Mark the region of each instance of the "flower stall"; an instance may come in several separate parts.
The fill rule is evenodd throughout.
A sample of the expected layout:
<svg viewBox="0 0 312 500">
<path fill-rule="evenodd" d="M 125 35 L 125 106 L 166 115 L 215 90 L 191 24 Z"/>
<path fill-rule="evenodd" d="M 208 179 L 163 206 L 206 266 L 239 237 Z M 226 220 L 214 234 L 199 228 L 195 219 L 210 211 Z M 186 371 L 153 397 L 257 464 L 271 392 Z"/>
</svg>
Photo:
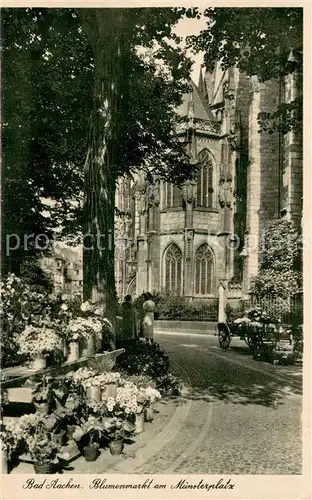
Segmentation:
<svg viewBox="0 0 312 500">
<path fill-rule="evenodd" d="M 6 329 L 5 344 L 6 360 L 1 382 L 1 405 L 4 409 L 12 401 L 26 401 L 31 412 L 13 420 L 5 415 L 1 427 L 1 447 L 4 472 L 20 461 L 33 462 L 35 473 L 53 473 L 59 471 L 65 462 L 82 454 L 87 461 L 94 461 L 101 453 L 121 454 L 126 442 L 126 438 L 144 432 L 146 423 L 154 419 L 154 407 L 164 394 L 171 389 L 179 392 L 180 381 L 169 373 L 169 359 L 156 343 L 148 346 L 138 340 L 126 354 L 124 349 L 103 351 L 103 347 L 111 346 L 112 338 L 112 325 L 106 318 L 102 318 L 95 305 L 72 297 L 36 294 L 18 279 L 11 276 L 5 282 L 5 309 L 0 308 L 0 313 Z M 23 399 L 14 400 L 12 393 L 22 388 Z M 118 356 L 124 352 L 123 361 L 112 371 Z M 11 343 L 16 352 L 16 359 L 10 349 Z M 11 321 L 17 334 L 13 334 Z M 16 307 L 19 297 L 21 301 L 20 306 Z M 9 364 L 14 357 L 15 363 Z"/>
</svg>

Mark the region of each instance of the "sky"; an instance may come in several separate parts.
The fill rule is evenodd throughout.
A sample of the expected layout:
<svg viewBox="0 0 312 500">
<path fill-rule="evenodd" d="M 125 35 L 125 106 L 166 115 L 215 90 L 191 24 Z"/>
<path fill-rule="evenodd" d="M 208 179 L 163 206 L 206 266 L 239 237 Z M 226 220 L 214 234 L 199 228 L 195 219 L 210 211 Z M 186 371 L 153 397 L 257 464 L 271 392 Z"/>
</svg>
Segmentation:
<svg viewBox="0 0 312 500">
<path fill-rule="evenodd" d="M 202 15 L 201 19 L 191 19 L 185 18 L 179 21 L 176 27 L 175 31 L 177 35 L 184 38 L 189 35 L 197 35 L 201 30 L 205 28 L 206 24 L 205 17 L 204 19 Z M 201 53 L 194 55 L 189 51 L 188 55 L 194 60 L 193 69 L 192 68 L 191 78 L 197 86 L 200 72 L 200 66 L 203 62 L 203 53 Z"/>
</svg>

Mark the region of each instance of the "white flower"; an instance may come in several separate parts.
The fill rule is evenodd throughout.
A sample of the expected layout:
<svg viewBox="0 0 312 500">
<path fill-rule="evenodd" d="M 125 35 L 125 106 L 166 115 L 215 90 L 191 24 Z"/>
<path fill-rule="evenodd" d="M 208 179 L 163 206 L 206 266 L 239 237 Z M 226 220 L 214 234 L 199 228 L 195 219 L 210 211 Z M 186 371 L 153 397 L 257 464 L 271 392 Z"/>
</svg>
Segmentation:
<svg viewBox="0 0 312 500">
<path fill-rule="evenodd" d="M 87 301 L 86 301 L 82 303 L 80 308 L 82 312 L 87 312 L 92 310 L 92 308 L 91 304 Z"/>
</svg>

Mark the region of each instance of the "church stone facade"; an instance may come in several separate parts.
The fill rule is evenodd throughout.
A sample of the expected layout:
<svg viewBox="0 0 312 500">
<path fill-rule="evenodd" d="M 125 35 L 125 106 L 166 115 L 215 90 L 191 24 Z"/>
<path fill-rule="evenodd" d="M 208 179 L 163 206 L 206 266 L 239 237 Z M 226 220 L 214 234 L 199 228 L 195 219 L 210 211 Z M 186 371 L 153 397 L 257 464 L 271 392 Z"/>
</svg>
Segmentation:
<svg viewBox="0 0 312 500">
<path fill-rule="evenodd" d="M 115 221 L 116 267 L 117 296 L 122 297 L 129 292 L 134 297 L 145 291 L 164 291 L 181 294 L 192 300 L 214 300 L 218 295 L 218 285 L 222 282 L 230 298 L 237 299 L 248 296 L 251 278 L 258 273 L 260 241 L 266 224 L 274 219 L 285 217 L 300 226 L 302 213 L 302 137 L 292 132 L 283 137 L 279 132 L 259 134 L 258 113 L 273 111 L 279 103 L 293 100 L 298 89 L 295 75 L 280 83 L 273 81 L 260 84 L 254 76 L 250 78 L 233 68 L 223 72 L 217 64 L 213 73 L 201 71 L 198 86 L 191 82 L 178 113 L 186 119 L 178 125 L 181 138 L 187 137 L 190 159 L 201 164 L 196 180 L 187 183 L 181 188 L 158 179 L 138 174 L 131 180 L 122 178 L 117 189 L 116 204 L 120 212 Z"/>
</svg>

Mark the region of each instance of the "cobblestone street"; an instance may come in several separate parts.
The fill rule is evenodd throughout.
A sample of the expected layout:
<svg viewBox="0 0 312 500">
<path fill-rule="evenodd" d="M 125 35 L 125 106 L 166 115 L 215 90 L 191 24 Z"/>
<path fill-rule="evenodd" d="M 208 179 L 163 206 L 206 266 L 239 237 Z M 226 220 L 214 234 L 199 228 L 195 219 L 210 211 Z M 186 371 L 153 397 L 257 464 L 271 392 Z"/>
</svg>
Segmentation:
<svg viewBox="0 0 312 500">
<path fill-rule="evenodd" d="M 79 457 L 64 470 L 64 474 L 179 474 L 270 474 L 275 475 L 302 474 L 301 441 L 302 369 L 298 366 L 284 367 L 253 361 L 249 348 L 241 341 L 233 339 L 230 351 L 224 351 L 219 347 L 217 337 L 210 335 L 157 335 L 156 339 L 170 356 L 172 372 L 183 379 L 185 386 L 182 397 L 168 398 L 157 403 L 154 421 L 146 424 L 145 432 L 136 436 L 134 442 L 126 444 L 123 456 L 111 456 L 108 450 L 103 450 L 96 462 L 86 462 L 85 457 Z M 33 473 L 32 464 L 22 463 L 12 473 Z"/>
<path fill-rule="evenodd" d="M 220 474 L 301 474 L 301 424 L 302 384 L 300 367 L 284 367 L 253 361 L 249 350 L 242 341 L 233 340 L 229 351 L 223 351 L 219 348 L 217 338 L 213 336 L 192 336 L 162 335 L 157 339 L 169 353 L 174 373 L 181 376 L 190 388 L 186 397 L 192 404 L 180 435 L 170 443 L 144 467 L 144 472 L 167 472 Z"/>
</svg>

